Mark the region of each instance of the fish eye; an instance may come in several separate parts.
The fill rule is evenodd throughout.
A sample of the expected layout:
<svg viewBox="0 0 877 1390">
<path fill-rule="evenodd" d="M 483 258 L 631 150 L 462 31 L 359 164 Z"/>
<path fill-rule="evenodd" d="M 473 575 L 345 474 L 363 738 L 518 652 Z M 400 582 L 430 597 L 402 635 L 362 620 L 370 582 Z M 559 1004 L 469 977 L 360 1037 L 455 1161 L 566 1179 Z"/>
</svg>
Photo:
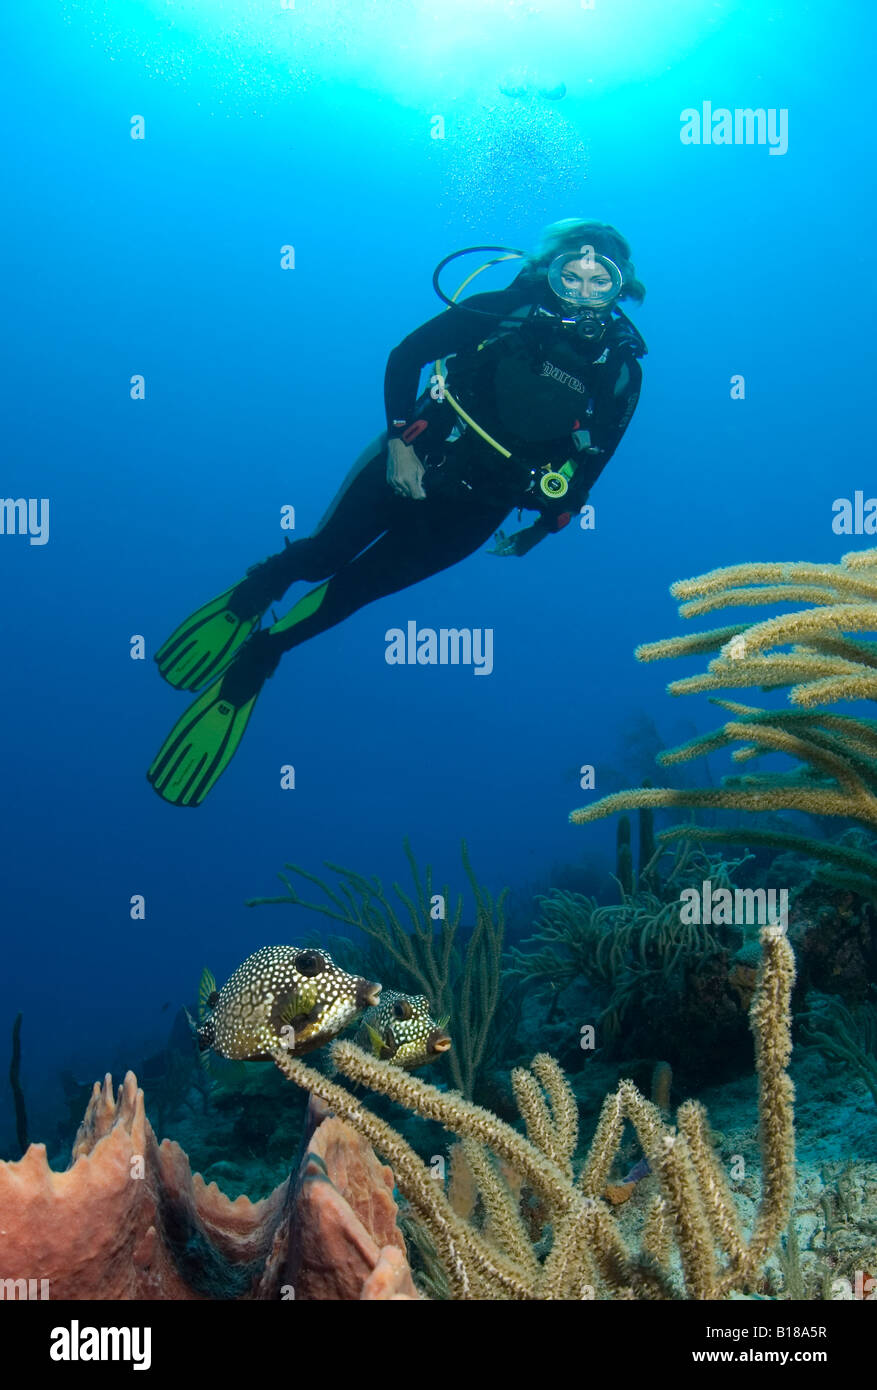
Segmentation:
<svg viewBox="0 0 877 1390">
<path fill-rule="evenodd" d="M 298 973 L 306 977 L 313 977 L 321 973 L 325 967 L 325 961 L 319 953 L 312 951 L 303 951 L 295 958 L 294 966 Z"/>
<path fill-rule="evenodd" d="M 407 999 L 396 1000 L 393 1006 L 393 1017 L 398 1020 L 406 1020 L 412 1018 L 413 1010 L 411 1004 Z"/>
</svg>

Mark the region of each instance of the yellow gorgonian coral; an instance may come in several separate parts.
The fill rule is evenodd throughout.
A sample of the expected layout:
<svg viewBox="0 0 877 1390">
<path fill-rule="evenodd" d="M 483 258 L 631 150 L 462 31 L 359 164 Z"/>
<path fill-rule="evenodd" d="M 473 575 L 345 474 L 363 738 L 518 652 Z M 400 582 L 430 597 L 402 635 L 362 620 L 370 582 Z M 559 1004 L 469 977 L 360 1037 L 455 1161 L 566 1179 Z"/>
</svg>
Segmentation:
<svg viewBox="0 0 877 1390">
<path fill-rule="evenodd" d="M 573 1165 L 578 1133 L 577 1102 L 559 1063 L 544 1052 L 513 1073 L 513 1087 L 527 1135 L 453 1091 L 443 1091 L 344 1042 L 333 1045 L 332 1062 L 347 1080 L 386 1096 L 417 1115 L 439 1122 L 462 1139 L 470 1177 L 488 1219 L 480 1228 L 449 1201 L 441 1181 L 398 1132 L 351 1091 L 279 1049 L 274 1061 L 288 1079 L 321 1097 L 338 1116 L 357 1128 L 392 1166 L 395 1182 L 428 1235 L 452 1298 L 537 1300 L 723 1298 L 731 1291 L 752 1287 L 790 1217 L 795 1180 L 793 1087 L 787 1071 L 791 1050 L 790 1004 L 795 960 L 786 935 L 776 926 L 761 932 L 762 964 L 749 1018 L 755 1041 L 762 1171 L 760 1200 L 751 1233 L 746 1238 L 701 1105 L 688 1101 L 678 1109 L 675 1127 L 626 1079 L 606 1099 L 586 1158 L 577 1175 Z M 627 1245 L 602 1195 L 628 1119 L 632 1123 L 659 1189 L 643 1229 L 639 1250 Z M 549 1248 L 535 1245 L 520 1204 L 520 1180 L 539 1198 L 552 1230 Z M 506 1181 L 503 1163 L 519 1177 L 516 1185 Z"/>
<path fill-rule="evenodd" d="M 752 624 L 743 623 L 639 646 L 635 655 L 642 661 L 716 652 L 705 673 L 670 683 L 669 693 L 682 694 L 746 687 L 787 690 L 791 710 L 766 710 L 715 698 L 713 702 L 737 716 L 715 731 L 659 755 L 658 762 L 665 766 L 738 744 L 731 757 L 741 763 L 767 752 L 785 753 L 799 764 L 788 773 L 727 777 L 720 789 L 632 788 L 571 812 L 570 821 L 581 825 L 620 810 L 644 807 L 716 808 L 747 811 L 798 810 L 812 814 L 851 818 L 877 830 L 877 721 L 832 713 L 818 706 L 845 701 L 877 699 L 877 643 L 863 635 L 877 632 L 877 549 L 845 555 L 839 564 L 753 563 L 718 569 L 670 587 L 684 617 L 697 616 L 719 608 L 787 603 L 811 605 Z M 725 832 L 686 825 L 665 833 L 664 838 L 686 834 L 695 838 L 770 843 L 778 847 L 814 849 L 814 841 L 767 831 Z M 871 856 L 846 846 L 820 845 L 819 854 L 864 884 L 877 866 Z"/>
</svg>

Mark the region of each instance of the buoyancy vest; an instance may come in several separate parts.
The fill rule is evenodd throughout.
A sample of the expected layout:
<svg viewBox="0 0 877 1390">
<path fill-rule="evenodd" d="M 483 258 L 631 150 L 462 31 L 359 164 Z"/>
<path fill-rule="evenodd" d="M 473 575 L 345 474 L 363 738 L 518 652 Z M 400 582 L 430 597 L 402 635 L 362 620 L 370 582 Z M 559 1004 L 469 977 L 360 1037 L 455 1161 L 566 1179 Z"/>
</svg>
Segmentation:
<svg viewBox="0 0 877 1390">
<path fill-rule="evenodd" d="M 517 327 L 494 333 L 474 350 L 454 357 L 448 367 L 447 387 L 483 429 L 517 457 L 534 462 L 568 449 L 571 434 L 584 426 L 585 418 L 599 416 L 601 403 L 613 390 L 624 358 L 643 356 L 647 349 L 636 327 L 617 310 L 598 345 L 576 337 L 573 330 L 546 325 L 544 320 L 527 318 Z"/>
<path fill-rule="evenodd" d="M 533 306 L 524 306 L 475 348 L 450 358 L 447 368 L 447 388 L 475 422 L 512 455 L 506 458 L 465 425 L 441 393 L 442 382 L 418 402 L 418 413 L 428 426 L 414 444 L 422 460 L 443 465 L 447 479 L 462 469 L 469 491 L 518 499 L 533 486 L 534 468 L 563 465 L 565 461 L 599 453 L 600 423 L 605 418 L 624 361 L 644 356 L 648 349 L 634 324 L 617 308 L 598 344 L 576 337 L 574 331 L 533 315 Z"/>
</svg>

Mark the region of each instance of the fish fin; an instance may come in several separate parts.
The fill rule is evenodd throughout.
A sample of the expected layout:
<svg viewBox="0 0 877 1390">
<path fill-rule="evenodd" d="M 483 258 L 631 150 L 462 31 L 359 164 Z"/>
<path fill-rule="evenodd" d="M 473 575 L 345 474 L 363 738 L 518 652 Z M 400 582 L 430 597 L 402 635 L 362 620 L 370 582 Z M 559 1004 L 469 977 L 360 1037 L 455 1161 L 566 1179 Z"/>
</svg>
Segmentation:
<svg viewBox="0 0 877 1390">
<path fill-rule="evenodd" d="M 209 968 L 205 967 L 202 972 L 198 992 L 198 1018 L 202 1021 L 216 1000 L 211 1003 L 211 997 L 217 994 L 215 978 Z"/>
<path fill-rule="evenodd" d="M 446 1030 L 450 1021 L 450 1014 L 447 1014 L 436 1020 L 436 1028 L 442 1030 Z"/>
<path fill-rule="evenodd" d="M 277 1016 L 282 1023 L 293 1024 L 295 1019 L 307 1018 L 315 1006 L 319 991 L 319 986 L 314 982 L 296 988 L 287 996 Z"/>
<path fill-rule="evenodd" d="M 210 1050 L 213 1043 L 208 1040 L 207 1031 L 204 1024 L 197 1024 L 188 1009 L 184 1007 L 184 1012 L 192 1034 L 193 1042 L 196 1048 L 199 1065 L 206 1071 L 210 1072 Z"/>
<path fill-rule="evenodd" d="M 371 1049 L 375 1057 L 380 1059 L 385 1049 L 384 1039 L 378 1031 L 369 1024 L 365 1024 L 364 1027 L 367 1034 Z"/>
</svg>

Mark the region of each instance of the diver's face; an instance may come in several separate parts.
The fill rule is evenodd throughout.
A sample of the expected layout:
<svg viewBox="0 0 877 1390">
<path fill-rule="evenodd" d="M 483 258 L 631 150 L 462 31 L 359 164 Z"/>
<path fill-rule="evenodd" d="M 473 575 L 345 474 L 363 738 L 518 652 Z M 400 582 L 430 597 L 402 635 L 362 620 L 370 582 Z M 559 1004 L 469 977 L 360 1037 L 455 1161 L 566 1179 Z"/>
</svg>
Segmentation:
<svg viewBox="0 0 877 1390">
<path fill-rule="evenodd" d="M 598 262 L 592 259 L 584 258 L 580 260 L 569 260 L 563 267 L 560 277 L 561 286 L 573 303 L 605 303 L 613 288 L 613 279 L 607 270 Z"/>
</svg>

